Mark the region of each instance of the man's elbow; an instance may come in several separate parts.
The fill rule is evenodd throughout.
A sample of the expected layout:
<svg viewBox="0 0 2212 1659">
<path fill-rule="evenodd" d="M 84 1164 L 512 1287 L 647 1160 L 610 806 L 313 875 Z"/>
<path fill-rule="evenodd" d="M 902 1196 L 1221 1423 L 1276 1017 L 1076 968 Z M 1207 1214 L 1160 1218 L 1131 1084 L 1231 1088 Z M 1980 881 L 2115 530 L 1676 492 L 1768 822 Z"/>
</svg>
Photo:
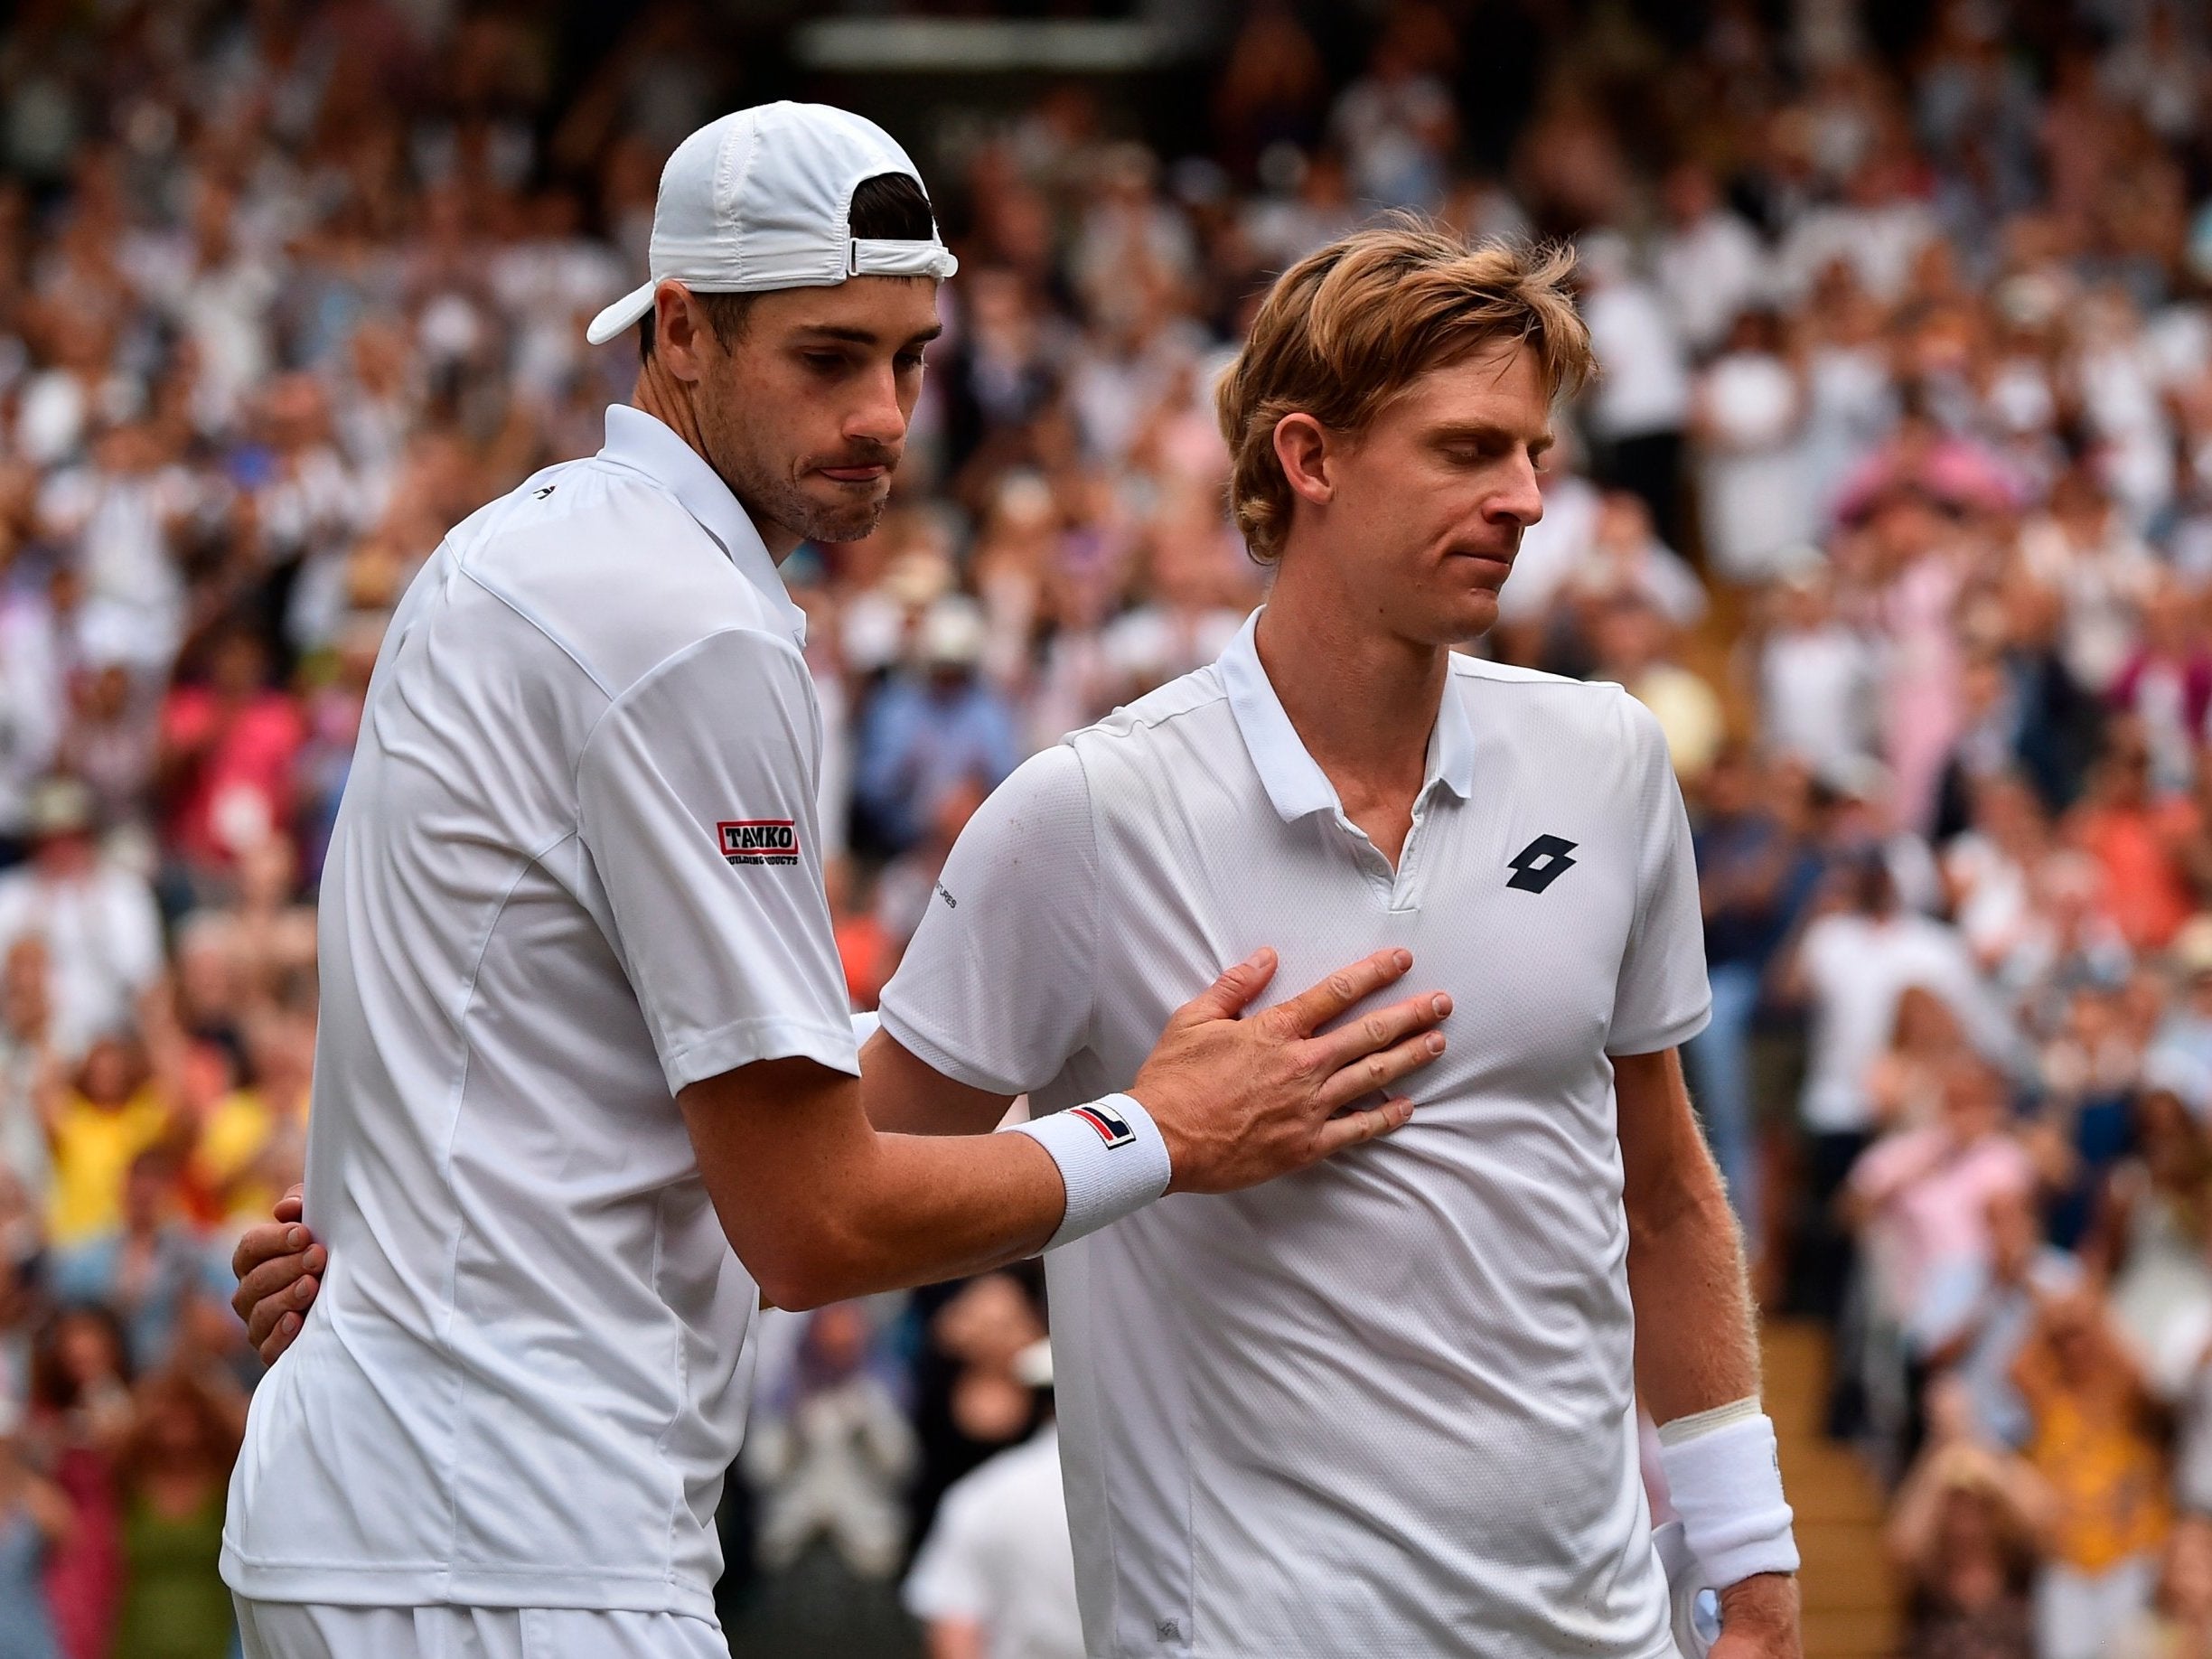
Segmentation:
<svg viewBox="0 0 2212 1659">
<path fill-rule="evenodd" d="M 790 1312 L 804 1312 L 893 1288 L 880 1270 L 874 1267 L 859 1242 L 821 1230 L 780 1240 L 746 1256 L 745 1263 L 767 1304 Z"/>
</svg>

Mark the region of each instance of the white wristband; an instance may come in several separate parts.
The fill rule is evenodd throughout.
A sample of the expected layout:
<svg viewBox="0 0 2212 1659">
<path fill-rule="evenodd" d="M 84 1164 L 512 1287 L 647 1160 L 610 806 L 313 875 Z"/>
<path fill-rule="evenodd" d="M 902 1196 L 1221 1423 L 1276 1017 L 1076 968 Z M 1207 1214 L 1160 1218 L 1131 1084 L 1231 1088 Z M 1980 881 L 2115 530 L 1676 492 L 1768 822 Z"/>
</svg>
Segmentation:
<svg viewBox="0 0 2212 1659">
<path fill-rule="evenodd" d="M 1118 1093 L 1010 1127 L 1008 1132 L 1029 1134 L 1051 1154 L 1063 1177 L 1067 1199 L 1064 1219 L 1045 1248 L 1055 1248 L 1139 1211 L 1165 1194 L 1172 1174 L 1167 1143 L 1145 1108 L 1130 1095 Z"/>
<path fill-rule="evenodd" d="M 1711 1587 L 1720 1590 L 1757 1574 L 1796 1572 L 1800 1560 L 1792 1532 L 1793 1512 L 1784 1496 L 1773 1424 L 1753 1399 L 1660 1426 L 1660 1460 L 1673 1504 L 1682 1523 L 1688 1544 Z"/>
</svg>

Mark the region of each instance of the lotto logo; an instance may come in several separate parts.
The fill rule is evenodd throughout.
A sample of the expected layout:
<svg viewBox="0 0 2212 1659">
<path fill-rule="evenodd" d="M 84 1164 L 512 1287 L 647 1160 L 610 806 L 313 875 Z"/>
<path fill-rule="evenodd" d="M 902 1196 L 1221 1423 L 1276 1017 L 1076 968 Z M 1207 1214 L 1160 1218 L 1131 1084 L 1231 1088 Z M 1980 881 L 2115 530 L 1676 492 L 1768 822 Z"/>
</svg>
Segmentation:
<svg viewBox="0 0 2212 1659">
<path fill-rule="evenodd" d="M 716 826 L 721 852 L 730 865 L 795 865 L 799 862 L 794 821 L 790 820 L 725 820 Z"/>
</svg>

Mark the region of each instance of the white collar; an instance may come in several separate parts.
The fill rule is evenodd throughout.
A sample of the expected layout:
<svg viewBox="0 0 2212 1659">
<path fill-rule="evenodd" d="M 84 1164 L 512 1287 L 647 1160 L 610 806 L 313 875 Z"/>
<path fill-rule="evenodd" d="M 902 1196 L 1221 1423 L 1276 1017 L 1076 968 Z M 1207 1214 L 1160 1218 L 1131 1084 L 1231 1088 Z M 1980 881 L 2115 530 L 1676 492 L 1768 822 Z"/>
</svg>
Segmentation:
<svg viewBox="0 0 2212 1659">
<path fill-rule="evenodd" d="M 1260 610 L 1254 611 L 1216 663 L 1236 725 L 1274 808 L 1287 823 L 1317 811 L 1339 812 L 1342 804 L 1335 789 L 1298 737 L 1259 658 L 1255 641 Z M 1471 796 L 1474 779 L 1474 736 L 1467 715 L 1448 671 L 1443 695 L 1431 728 L 1422 793 L 1439 783 L 1463 800 Z"/>
<path fill-rule="evenodd" d="M 669 491 L 723 549 L 737 570 L 768 598 L 772 610 L 783 619 L 794 642 L 803 647 L 806 635 L 806 615 L 790 597 L 776 564 L 745 510 L 712 466 L 661 419 L 633 406 L 615 404 L 606 409 L 605 445 L 599 457 L 642 473 Z"/>
</svg>

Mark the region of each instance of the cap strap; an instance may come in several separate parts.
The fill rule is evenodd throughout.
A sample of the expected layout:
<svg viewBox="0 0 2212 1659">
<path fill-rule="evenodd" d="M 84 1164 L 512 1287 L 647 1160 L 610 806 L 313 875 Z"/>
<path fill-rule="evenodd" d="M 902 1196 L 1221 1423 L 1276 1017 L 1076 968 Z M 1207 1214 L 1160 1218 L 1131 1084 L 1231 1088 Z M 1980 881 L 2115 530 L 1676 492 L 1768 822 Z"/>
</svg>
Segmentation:
<svg viewBox="0 0 2212 1659">
<path fill-rule="evenodd" d="M 939 241 L 855 239 L 850 239 L 848 254 L 848 275 L 920 276 L 943 280 L 951 277 L 958 268 L 957 261 Z"/>
</svg>

